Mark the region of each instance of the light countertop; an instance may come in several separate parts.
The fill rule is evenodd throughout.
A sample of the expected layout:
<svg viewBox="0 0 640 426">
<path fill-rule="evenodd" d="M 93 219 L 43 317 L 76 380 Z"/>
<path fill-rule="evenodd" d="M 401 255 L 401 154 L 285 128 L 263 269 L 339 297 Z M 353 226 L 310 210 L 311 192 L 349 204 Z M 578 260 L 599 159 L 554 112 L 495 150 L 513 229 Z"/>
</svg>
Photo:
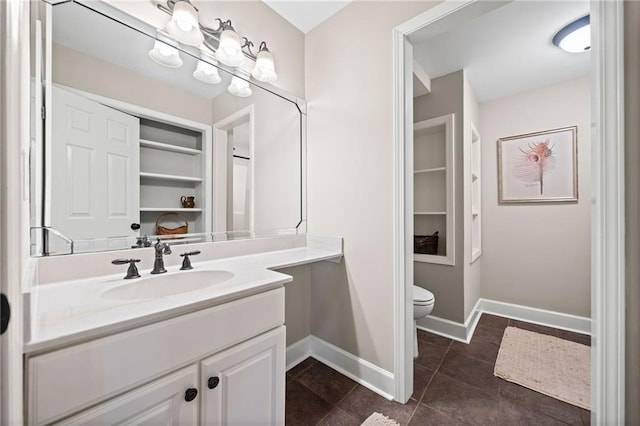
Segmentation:
<svg viewBox="0 0 640 426">
<path fill-rule="evenodd" d="M 34 287 L 30 294 L 30 319 L 28 339 L 25 343 L 24 353 L 36 353 L 141 326 L 280 287 L 293 280 L 291 276 L 273 270 L 326 260 L 339 260 L 342 255 L 340 238 L 338 244 L 325 240 L 302 247 L 218 259 L 198 261 L 197 257 L 192 258 L 193 271 L 179 271 L 180 265 L 166 266 L 167 272 L 162 277 L 176 276 L 177 283 L 194 271 L 214 270 L 231 272 L 233 276 L 226 281 L 200 289 L 152 299 L 132 300 L 125 301 L 111 300 L 102 296 L 104 292 L 117 286 L 131 285 L 146 279 L 153 279 L 149 269 L 139 268 L 142 279 L 123 280 L 127 265 L 117 274 L 59 282 Z"/>
</svg>

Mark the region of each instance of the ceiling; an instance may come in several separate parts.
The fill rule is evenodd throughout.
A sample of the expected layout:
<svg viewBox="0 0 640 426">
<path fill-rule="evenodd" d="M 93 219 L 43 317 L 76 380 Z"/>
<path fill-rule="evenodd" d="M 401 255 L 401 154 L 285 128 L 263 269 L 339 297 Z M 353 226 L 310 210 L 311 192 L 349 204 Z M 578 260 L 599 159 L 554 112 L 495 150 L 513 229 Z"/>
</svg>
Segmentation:
<svg viewBox="0 0 640 426">
<path fill-rule="evenodd" d="M 296 1 L 288 0 L 261 0 L 292 24 L 304 33 L 306 33 L 335 14 L 350 3 L 353 0 L 324 0 L 316 1 L 300 0 Z"/>
<path fill-rule="evenodd" d="M 474 19 L 467 19 L 466 23 L 451 25 L 435 34 L 428 27 L 411 35 L 410 39 L 414 47 L 414 58 L 432 79 L 463 69 L 467 70 L 467 76 L 479 102 L 483 102 L 588 75 L 590 71 L 590 53 L 567 53 L 553 45 L 551 41 L 556 32 L 570 22 L 589 13 L 589 1 L 525 1 L 517 0 L 504 5 L 493 3 L 499 7 Z"/>
</svg>

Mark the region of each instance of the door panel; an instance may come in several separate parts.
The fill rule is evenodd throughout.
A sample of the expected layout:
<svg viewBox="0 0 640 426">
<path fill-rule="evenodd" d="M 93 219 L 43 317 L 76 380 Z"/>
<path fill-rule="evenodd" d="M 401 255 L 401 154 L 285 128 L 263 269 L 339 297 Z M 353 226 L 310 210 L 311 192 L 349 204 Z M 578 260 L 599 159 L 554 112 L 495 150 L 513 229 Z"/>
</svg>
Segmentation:
<svg viewBox="0 0 640 426">
<path fill-rule="evenodd" d="M 192 365 L 153 382 L 63 421 L 59 424 L 66 425 L 93 424 L 133 426 L 142 425 L 195 425 L 198 421 L 198 405 L 199 395 L 189 402 L 185 400 L 185 391 L 190 388 L 197 388 L 197 365 Z"/>
<path fill-rule="evenodd" d="M 51 182 L 51 194 L 46 201 L 51 210 L 51 226 L 74 240 L 134 236 L 138 233 L 130 229 L 131 223 L 139 223 L 139 119 L 54 86 L 52 90 L 53 103 L 51 149 L 51 162 L 49 166 Z"/>
<path fill-rule="evenodd" d="M 285 328 L 282 326 L 272 331 L 207 359 L 201 362 L 201 388 L 203 392 L 201 403 L 201 420 L 203 424 L 230 425 L 284 425 L 285 339 Z M 213 389 L 209 389 L 209 381 L 216 378 L 220 381 Z"/>
</svg>

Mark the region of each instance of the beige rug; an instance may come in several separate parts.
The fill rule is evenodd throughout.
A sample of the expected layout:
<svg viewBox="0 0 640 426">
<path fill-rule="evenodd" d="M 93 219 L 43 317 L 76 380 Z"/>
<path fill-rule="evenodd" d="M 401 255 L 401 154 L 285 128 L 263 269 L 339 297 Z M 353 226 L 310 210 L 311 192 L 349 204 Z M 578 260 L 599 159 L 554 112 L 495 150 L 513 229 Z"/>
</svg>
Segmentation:
<svg viewBox="0 0 640 426">
<path fill-rule="evenodd" d="M 375 412 L 369 416 L 360 426 L 399 426 L 399 424 L 394 420 L 387 417 L 379 413 Z"/>
<path fill-rule="evenodd" d="M 582 408 L 590 410 L 590 371 L 591 348 L 585 345 L 513 327 L 506 327 L 495 365 L 494 374 L 496 376 Z"/>
</svg>

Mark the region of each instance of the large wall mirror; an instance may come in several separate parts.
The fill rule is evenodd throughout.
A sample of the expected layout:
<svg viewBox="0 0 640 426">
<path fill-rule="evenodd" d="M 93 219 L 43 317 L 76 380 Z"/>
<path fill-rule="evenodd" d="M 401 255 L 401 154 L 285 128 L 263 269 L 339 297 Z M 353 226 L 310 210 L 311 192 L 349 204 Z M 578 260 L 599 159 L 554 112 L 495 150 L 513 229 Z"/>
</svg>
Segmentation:
<svg viewBox="0 0 640 426">
<path fill-rule="evenodd" d="M 41 2 L 33 14 L 33 66 L 31 177 L 32 254 L 36 256 L 121 249 L 142 245 L 157 234 L 175 242 L 210 241 L 299 232 L 304 221 L 304 160 L 305 102 L 272 86 L 255 83 L 201 53 L 200 49 L 181 46 L 161 37 L 154 28 L 102 2 L 69 1 L 54 3 Z"/>
</svg>

